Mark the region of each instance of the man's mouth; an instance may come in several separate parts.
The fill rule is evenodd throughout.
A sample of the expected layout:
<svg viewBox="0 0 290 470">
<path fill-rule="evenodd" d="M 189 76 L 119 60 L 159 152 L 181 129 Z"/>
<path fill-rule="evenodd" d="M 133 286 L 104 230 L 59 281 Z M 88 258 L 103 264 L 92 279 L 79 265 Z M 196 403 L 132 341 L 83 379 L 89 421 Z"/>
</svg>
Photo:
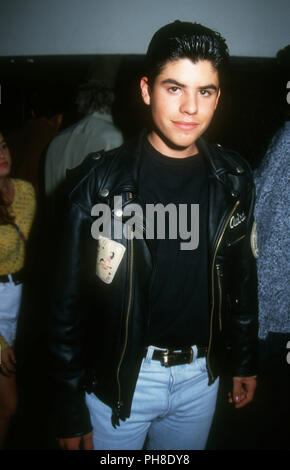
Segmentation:
<svg viewBox="0 0 290 470">
<path fill-rule="evenodd" d="M 175 126 L 183 130 L 191 130 L 196 128 L 199 124 L 200 123 L 195 122 L 177 121 L 172 121 Z"/>
</svg>

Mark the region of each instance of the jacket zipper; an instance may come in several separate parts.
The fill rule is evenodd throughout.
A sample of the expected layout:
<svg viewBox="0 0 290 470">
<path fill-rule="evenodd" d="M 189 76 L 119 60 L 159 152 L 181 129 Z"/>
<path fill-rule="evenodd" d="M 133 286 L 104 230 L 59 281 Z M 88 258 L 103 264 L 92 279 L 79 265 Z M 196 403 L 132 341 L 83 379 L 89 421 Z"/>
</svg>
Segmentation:
<svg viewBox="0 0 290 470">
<path fill-rule="evenodd" d="M 222 299 L 222 289 L 221 280 L 222 276 L 221 265 L 219 264 L 216 265 L 218 282 L 219 294 L 219 328 L 221 332 L 222 330 L 222 321 L 221 317 Z"/>
<path fill-rule="evenodd" d="M 133 233 L 133 228 L 132 226 L 128 227 L 128 235 L 130 235 L 129 241 L 130 247 L 130 255 L 129 278 L 129 293 L 127 309 L 126 313 L 125 334 L 125 339 L 123 348 L 120 360 L 118 365 L 117 372 L 118 395 L 117 408 L 117 418 L 119 419 L 121 407 L 123 406 L 123 402 L 121 400 L 121 388 L 119 376 L 120 369 L 124 356 L 127 344 L 128 338 L 128 329 L 129 315 L 131 306 L 132 298 L 133 271 L 133 238 L 132 231 Z M 132 193 L 129 193 L 129 198 L 132 199 Z"/>
<path fill-rule="evenodd" d="M 217 243 L 213 258 L 212 265 L 211 275 L 212 279 L 211 278 L 212 290 L 212 305 L 210 319 L 210 332 L 209 345 L 207 355 L 207 364 L 208 370 L 211 376 L 212 380 L 214 379 L 212 371 L 210 366 L 209 357 L 211 348 L 212 338 L 212 329 L 214 306 L 214 268 L 216 256 L 227 226 L 232 215 L 240 203 L 240 201 L 237 201 L 234 206 L 229 215 L 224 225 L 220 236 Z"/>
<path fill-rule="evenodd" d="M 237 239 L 231 242 L 228 242 L 227 245 L 228 247 L 232 246 L 238 242 L 246 237 L 246 234 L 243 235 Z"/>
</svg>

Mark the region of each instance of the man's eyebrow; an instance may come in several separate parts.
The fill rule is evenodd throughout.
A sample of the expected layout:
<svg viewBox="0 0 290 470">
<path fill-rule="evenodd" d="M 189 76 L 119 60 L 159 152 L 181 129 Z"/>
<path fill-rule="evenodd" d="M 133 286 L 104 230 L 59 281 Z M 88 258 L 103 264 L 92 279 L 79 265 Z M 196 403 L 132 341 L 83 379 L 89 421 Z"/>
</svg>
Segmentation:
<svg viewBox="0 0 290 470">
<path fill-rule="evenodd" d="M 209 84 L 209 85 L 200 86 L 199 89 L 202 90 L 213 89 L 211 90 L 217 91 L 218 89 L 218 87 L 217 86 L 213 84 Z"/>
<path fill-rule="evenodd" d="M 168 78 L 169 79 L 165 79 L 160 83 L 163 85 L 169 84 L 178 86 L 178 87 L 182 88 L 186 88 L 186 85 L 182 83 L 181 83 L 174 79 Z M 216 91 L 218 90 L 218 86 L 217 86 L 213 84 L 209 84 L 207 85 L 206 85 L 198 87 L 200 90 L 205 90 L 210 89 Z"/>
<path fill-rule="evenodd" d="M 185 85 L 181 83 L 174 79 L 169 78 L 164 80 L 160 83 L 164 85 L 166 84 L 170 84 L 175 85 L 179 87 L 184 88 L 185 86 Z"/>
</svg>

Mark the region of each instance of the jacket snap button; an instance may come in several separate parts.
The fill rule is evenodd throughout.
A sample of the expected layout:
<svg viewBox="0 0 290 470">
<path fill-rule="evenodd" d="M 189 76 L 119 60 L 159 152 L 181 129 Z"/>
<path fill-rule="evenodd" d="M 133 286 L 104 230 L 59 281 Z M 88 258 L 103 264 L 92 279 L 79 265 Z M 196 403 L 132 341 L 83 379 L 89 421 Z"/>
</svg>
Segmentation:
<svg viewBox="0 0 290 470">
<path fill-rule="evenodd" d="M 122 217 L 123 213 L 123 210 L 121 209 L 116 209 L 114 212 L 115 216 L 119 218 Z"/>
<path fill-rule="evenodd" d="M 94 160 L 97 160 L 101 158 L 101 155 L 99 154 L 97 154 L 92 157 Z"/>
<path fill-rule="evenodd" d="M 237 197 L 238 195 L 239 194 L 235 191 L 231 191 L 232 198 L 233 197 Z"/>
<path fill-rule="evenodd" d="M 109 193 L 109 190 L 105 188 L 106 189 L 104 189 L 100 192 L 100 196 L 103 197 L 108 197 Z"/>
<path fill-rule="evenodd" d="M 242 172 L 243 174 L 244 170 L 242 167 L 238 166 L 236 169 L 237 173 L 241 174 Z"/>
</svg>

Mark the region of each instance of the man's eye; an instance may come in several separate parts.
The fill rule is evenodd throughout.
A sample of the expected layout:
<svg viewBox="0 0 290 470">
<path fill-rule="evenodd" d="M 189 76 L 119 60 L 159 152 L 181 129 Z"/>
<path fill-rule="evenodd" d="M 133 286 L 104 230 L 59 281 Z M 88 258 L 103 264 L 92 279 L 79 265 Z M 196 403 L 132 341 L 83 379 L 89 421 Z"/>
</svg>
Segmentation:
<svg viewBox="0 0 290 470">
<path fill-rule="evenodd" d="M 210 96 L 211 92 L 210 94 L 210 91 L 206 90 L 200 90 L 200 94 L 203 96 Z"/>
<path fill-rule="evenodd" d="M 169 91 L 173 93 L 177 93 L 180 89 L 179 87 L 175 86 L 172 87 L 171 88 L 170 86 Z"/>
</svg>

